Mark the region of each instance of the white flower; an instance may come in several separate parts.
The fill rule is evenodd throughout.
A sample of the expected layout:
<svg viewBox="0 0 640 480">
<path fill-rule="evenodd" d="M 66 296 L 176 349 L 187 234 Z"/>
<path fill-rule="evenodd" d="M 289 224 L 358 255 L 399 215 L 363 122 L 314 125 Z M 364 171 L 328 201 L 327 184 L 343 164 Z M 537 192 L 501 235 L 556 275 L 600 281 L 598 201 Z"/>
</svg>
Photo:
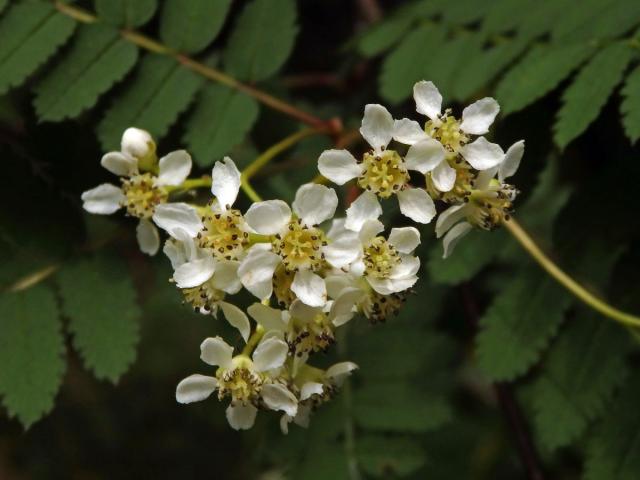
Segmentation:
<svg viewBox="0 0 640 480">
<path fill-rule="evenodd" d="M 377 235 L 384 230 L 384 226 L 378 219 L 365 221 L 358 232 L 351 231 L 337 223 L 334 227 L 334 234 L 336 241 L 330 244 L 326 250 L 326 259 L 334 268 L 351 271 L 356 276 L 363 275 L 370 286 L 379 294 L 386 295 L 403 291 L 414 285 L 418 278 L 417 274 L 420 264 L 419 259 L 411 254 L 420 243 L 420 235 L 417 229 L 413 227 L 393 228 L 388 239 Z"/>
<path fill-rule="evenodd" d="M 419 223 L 429 223 L 436 213 L 432 199 L 425 190 L 409 188 L 409 170 L 426 172 L 425 166 L 415 162 L 408 162 L 393 150 L 386 149 L 394 134 L 394 120 L 385 107 L 377 104 L 366 105 L 360 132 L 372 148 L 372 152 L 364 154 L 362 162 L 358 162 L 348 150 L 326 150 L 319 156 L 318 167 L 321 174 L 336 184 L 341 185 L 357 177 L 359 186 L 366 190 L 352 205 L 349 210 L 347 227 L 358 231 L 362 222 L 368 219 L 376 218 L 382 213 L 376 195 L 386 199 L 394 194 L 398 197 L 401 213 Z M 443 148 L 433 139 L 434 156 Z M 444 151 L 439 153 L 444 159 Z"/>
<path fill-rule="evenodd" d="M 124 207 L 129 215 L 140 218 L 136 233 L 141 250 L 146 254 L 153 255 L 157 252 L 160 242 L 157 230 L 150 220 L 157 208 L 165 203 L 168 197 L 166 186 L 176 186 L 182 184 L 191 171 L 192 159 L 185 150 L 174 151 L 159 160 L 159 172 L 157 176 L 147 173 L 140 173 L 140 162 L 151 155 L 155 155 L 155 145 L 149 134 L 142 130 L 129 128 L 125 132 L 122 139 L 122 151 L 109 152 L 102 157 L 101 165 L 108 170 L 122 179 L 122 187 L 105 183 L 83 193 L 81 197 L 84 209 L 91 213 L 109 215 Z"/>
<path fill-rule="evenodd" d="M 297 414 L 293 416 L 285 414 L 281 417 L 280 424 L 281 430 L 284 434 L 288 434 L 288 426 L 292 421 L 303 428 L 307 428 L 309 424 L 311 414 L 313 407 L 329 399 L 334 391 L 342 385 L 347 376 L 359 367 L 354 362 L 340 362 L 332 366 L 325 371 L 310 367 L 306 368 L 302 367 L 299 373 L 294 380 L 296 384 L 300 384 L 298 387 L 299 404 Z"/>
<path fill-rule="evenodd" d="M 209 365 L 218 367 L 215 377 L 194 374 L 182 380 L 178 385 L 176 391 L 176 400 L 182 404 L 205 400 L 217 389 L 219 399 L 230 396 L 231 402 L 225 414 L 232 428 L 238 430 L 251 428 L 255 420 L 258 405 L 263 404 L 269 409 L 283 412 L 287 415 L 295 417 L 298 409 L 298 400 L 290 391 L 271 374 L 283 366 L 287 356 L 288 346 L 283 340 L 272 336 L 264 336 L 254 351 L 251 358 L 242 354 L 234 356 L 232 347 L 219 337 L 207 338 L 201 345 L 201 359 Z"/>
<path fill-rule="evenodd" d="M 506 154 L 506 160 L 497 167 L 492 169 L 480 172 L 474 186 L 465 203 L 452 206 L 441 213 L 437 220 L 435 229 L 437 238 L 443 237 L 443 258 L 447 258 L 451 253 L 461 238 L 469 232 L 474 226 L 489 230 L 493 229 L 504 221 L 508 219 L 517 191 L 511 186 L 503 183 L 504 179 L 514 174 L 518 168 L 524 149 L 524 141 L 519 141 L 510 147 Z M 498 173 L 498 181 L 493 177 Z"/>
<path fill-rule="evenodd" d="M 240 265 L 239 274 L 245 288 L 262 300 L 270 297 L 273 289 L 272 280 L 276 268 L 281 264 L 288 272 L 295 272 L 291 289 L 301 301 L 312 306 L 323 306 L 326 301 L 326 290 L 323 279 L 314 272 L 322 268 L 323 254 L 326 244 L 324 232 L 315 226 L 333 217 L 338 201 L 335 190 L 316 184 L 306 184 L 299 188 L 292 206 L 293 212 L 286 203 L 280 200 L 273 200 L 254 203 L 245 214 L 245 219 L 249 227 L 259 234 L 272 236 L 272 244 L 255 244 Z"/>
<path fill-rule="evenodd" d="M 394 126 L 394 139 L 410 146 L 404 161 L 412 168 L 425 173 L 430 172 L 435 186 L 439 191 L 446 192 L 453 188 L 456 178 L 456 170 L 449 165 L 448 160 L 460 153 L 474 169 L 483 170 L 495 167 L 504 160 L 504 154 L 498 145 L 488 142 L 483 136 L 469 144 L 469 135 L 482 135 L 487 133 L 500 109 L 496 100 L 487 96 L 464 108 L 461 122 L 449 115 L 449 111 L 441 114 L 442 97 L 435 85 L 429 81 L 420 81 L 414 85 L 414 96 L 417 112 L 426 115 L 429 119 L 424 129 L 415 121 L 407 119 L 396 120 Z"/>
</svg>

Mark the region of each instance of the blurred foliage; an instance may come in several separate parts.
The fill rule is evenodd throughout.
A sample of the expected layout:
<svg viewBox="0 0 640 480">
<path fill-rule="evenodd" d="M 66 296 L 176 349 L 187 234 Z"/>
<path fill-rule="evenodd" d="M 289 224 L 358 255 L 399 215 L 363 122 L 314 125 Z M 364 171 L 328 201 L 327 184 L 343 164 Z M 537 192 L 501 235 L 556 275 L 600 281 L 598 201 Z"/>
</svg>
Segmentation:
<svg viewBox="0 0 640 480">
<path fill-rule="evenodd" d="M 117 148 L 121 131 L 131 125 L 148 129 L 158 138 L 160 151 L 187 147 L 202 172 L 227 153 L 244 167 L 262 151 L 301 126 L 239 91 L 209 80 L 162 52 L 165 45 L 323 118 L 340 117 L 347 129 L 358 126 L 364 103 L 390 103 L 396 116 L 412 115 L 411 87 L 417 79 L 433 79 L 456 112 L 469 101 L 490 94 L 503 105 L 495 136 L 503 145 L 525 137 L 528 149 L 514 182 L 522 192 L 515 216 L 553 258 L 594 293 L 634 312 L 640 311 L 640 226 L 635 195 L 640 171 L 636 141 L 640 136 L 640 68 L 638 62 L 640 3 L 621 0 L 498 0 L 493 2 L 428 0 L 379 2 L 385 16 L 371 25 L 359 2 L 336 0 L 163 0 L 76 1 L 71 4 L 95 12 L 98 22 L 78 22 L 47 0 L 0 1 L 0 154 L 2 159 L 0 227 L 0 396 L 7 415 L 0 420 L 0 478 L 174 478 L 202 474 L 234 479 L 247 478 L 525 478 L 513 437 L 491 381 L 508 381 L 522 407 L 529 430 L 549 478 L 634 479 L 639 475 L 638 336 L 581 306 L 540 270 L 505 230 L 472 233 L 445 262 L 431 225 L 423 228 L 421 284 L 398 318 L 377 326 L 358 319 L 327 362 L 349 358 L 361 366 L 344 392 L 314 415 L 309 430 L 291 426 L 289 436 L 281 435 L 275 417 L 261 416 L 252 432 L 232 432 L 226 424 L 222 406 L 214 400 L 187 407 L 176 405 L 173 392 L 179 379 L 201 367 L 197 350 L 202 338 L 229 330 L 226 325 L 183 308 L 164 258 L 147 259 L 137 251 L 133 223 L 126 218 L 88 219 L 80 210 L 79 193 L 109 178 L 97 162 L 104 151 Z M 254 187 L 265 197 L 291 199 L 298 185 L 315 177 L 317 154 L 332 145 L 330 138 L 309 137 L 258 174 Z M 143 50 L 129 40 L 130 28 L 157 40 L 161 48 Z M 46 279 L 19 293 L 7 291 L 17 281 L 44 272 Z"/>
</svg>

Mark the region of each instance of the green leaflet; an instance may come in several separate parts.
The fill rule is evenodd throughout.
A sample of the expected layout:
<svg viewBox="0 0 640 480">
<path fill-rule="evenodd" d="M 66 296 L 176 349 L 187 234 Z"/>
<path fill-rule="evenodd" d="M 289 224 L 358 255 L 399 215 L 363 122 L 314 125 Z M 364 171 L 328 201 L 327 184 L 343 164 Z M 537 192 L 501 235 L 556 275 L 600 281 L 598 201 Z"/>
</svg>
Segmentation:
<svg viewBox="0 0 640 480">
<path fill-rule="evenodd" d="M 640 469 L 640 409 L 638 409 L 638 400 L 640 396 L 640 378 L 637 373 L 628 380 L 624 390 L 608 410 L 608 416 L 604 418 L 601 424 L 588 444 L 584 479 L 589 480 L 636 480 Z"/>
<path fill-rule="evenodd" d="M 179 51 L 191 54 L 199 52 L 208 46 L 218 35 L 224 23 L 232 0 L 166 0 L 163 7 L 160 24 L 160 38 L 165 43 Z"/>
<path fill-rule="evenodd" d="M 541 353 L 564 319 L 564 314 L 572 299 L 568 293 L 536 265 L 530 265 L 513 274 L 513 280 L 499 293 L 480 320 L 481 329 L 476 339 L 476 352 L 478 365 L 492 381 L 509 381 L 525 373 L 538 359 Z"/>
<path fill-rule="evenodd" d="M 53 291 L 41 284 L 19 293 L 4 293 L 0 295 L 0 383 L 0 393 L 4 405 L 11 416 L 15 416 L 27 428 L 52 409 L 55 396 L 61 384 L 65 366 L 62 356 L 64 349 L 64 341 L 61 331 L 57 304 Z"/>
<path fill-rule="evenodd" d="M 425 462 L 425 453 L 417 441 L 410 437 L 400 436 L 396 437 L 367 435 L 358 439 L 356 446 L 356 454 L 363 471 L 375 477 L 386 478 L 393 476 L 403 477 L 413 473 L 422 467 Z"/>
<path fill-rule="evenodd" d="M 97 378 L 106 378 L 114 383 L 125 373 L 135 358 L 138 339 L 138 320 L 140 310 L 136 302 L 135 291 L 130 275 L 122 261 L 105 253 L 94 258 L 84 259 L 69 265 L 59 272 L 58 283 L 62 300 L 62 310 L 69 319 L 69 329 L 73 336 L 73 344 L 80 354 L 86 367 L 94 372 Z"/>
<path fill-rule="evenodd" d="M 630 141 L 634 144 L 640 137 L 640 105 L 640 66 L 634 69 L 632 73 L 628 75 L 622 90 L 623 100 L 621 104 L 620 109 L 622 116 L 622 121 L 625 132 Z"/>
<path fill-rule="evenodd" d="M 276 73 L 282 66 L 289 56 L 293 48 L 297 32 L 296 19 L 297 15 L 295 2 L 291 0 L 254 0 L 245 7 L 236 23 L 223 56 L 225 68 L 232 76 L 244 81 L 259 81 L 264 80 Z"/>
<path fill-rule="evenodd" d="M 9 11 L 0 18 L 0 94 L 4 93 L 10 88 L 19 85 L 57 50 L 70 37 L 74 30 L 75 23 L 72 19 L 57 12 L 51 4 L 40 2 L 28 1 L 13 5 Z"/>
<path fill-rule="evenodd" d="M 482 28 L 486 33 L 495 34 L 509 31 L 510 30 L 517 30 L 521 24 L 527 18 L 520 13 L 524 11 L 530 11 L 536 8 L 538 2 L 534 0 L 494 0 L 491 4 L 484 18 Z"/>
<path fill-rule="evenodd" d="M 188 121 L 183 141 L 187 143 L 195 161 L 202 167 L 211 165 L 228 153 L 231 148 L 241 142 L 256 120 L 259 112 L 258 104 L 250 97 L 221 85 L 210 85 L 205 88 L 198 100 L 196 109 Z"/>
<path fill-rule="evenodd" d="M 425 65 L 424 52 L 426 47 L 434 49 L 439 47 L 445 35 L 441 28 L 430 25 L 423 25 L 413 30 L 386 58 L 382 67 L 382 72 L 379 78 L 379 94 L 386 100 L 392 103 L 398 103 L 411 96 L 414 83 L 424 78 Z"/>
<path fill-rule="evenodd" d="M 177 118 L 190 104 L 203 81 L 201 77 L 183 67 L 173 59 L 164 56 L 148 55 L 143 58 L 138 71 L 131 82 L 106 113 L 98 127 L 98 135 L 104 150 L 117 149 L 123 131 L 132 125 L 147 130 L 157 139 L 162 138 Z"/>
<path fill-rule="evenodd" d="M 628 372 L 624 361 L 624 357 L 630 346 L 628 334 L 612 322 L 583 308 L 579 310 L 580 314 L 575 317 L 550 349 L 541 372 L 534 382 L 531 392 L 533 405 L 535 410 L 535 425 L 540 442 L 549 450 L 567 445 L 583 434 L 589 423 L 603 413 L 605 406 L 612 396 L 614 389 L 621 385 Z"/>
<path fill-rule="evenodd" d="M 128 28 L 134 28 L 142 25 L 149 21 L 154 14 L 157 7 L 157 0 L 94 0 L 96 11 L 99 18 L 108 23 Z"/>
<path fill-rule="evenodd" d="M 381 53 L 390 48 L 406 34 L 415 21 L 415 19 L 407 15 L 397 15 L 392 18 L 381 23 L 375 25 L 362 36 L 358 42 L 358 49 L 363 56 L 367 57 L 372 57 Z"/>
<path fill-rule="evenodd" d="M 522 60 L 509 70 L 498 85 L 496 91 L 497 98 L 501 105 L 502 112 L 506 114 L 520 110 L 532 103 L 552 90 L 592 53 L 592 48 L 585 44 L 571 44 L 566 46 L 548 45 L 534 47 Z"/>
<path fill-rule="evenodd" d="M 613 91 L 622 79 L 625 70 L 632 57 L 632 50 L 626 43 L 618 42 L 612 44 L 598 52 L 580 71 L 571 85 L 565 91 L 563 95 L 563 105 L 557 115 L 557 119 L 554 128 L 554 140 L 560 147 L 564 147 L 572 140 L 581 134 L 597 117 Z"/>
<path fill-rule="evenodd" d="M 81 27 L 71 47 L 57 64 L 37 86 L 34 104 L 38 116 L 41 120 L 56 121 L 77 116 L 84 110 L 93 106 L 101 95 L 107 91 L 133 67 L 137 58 L 137 50 L 135 46 L 122 39 L 116 29 L 97 24 Z"/>
</svg>

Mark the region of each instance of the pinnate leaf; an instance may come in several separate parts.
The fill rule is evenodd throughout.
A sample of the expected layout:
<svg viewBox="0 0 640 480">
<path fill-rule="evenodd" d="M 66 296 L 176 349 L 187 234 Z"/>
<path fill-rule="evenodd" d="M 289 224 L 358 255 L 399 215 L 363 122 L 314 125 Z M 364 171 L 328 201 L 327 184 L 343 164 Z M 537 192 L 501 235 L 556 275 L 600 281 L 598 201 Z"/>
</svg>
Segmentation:
<svg viewBox="0 0 640 480">
<path fill-rule="evenodd" d="M 10 9 L 0 20 L 0 94 L 5 93 L 9 88 L 20 85 L 35 69 L 49 58 L 73 33 L 76 23 L 68 17 L 57 12 L 51 4 L 33 1 L 27 1 L 13 5 Z"/>
<path fill-rule="evenodd" d="M 144 24 L 151 19 L 157 7 L 157 0 L 95 0 L 95 5 L 96 11 L 101 20 L 120 26 L 128 28 L 133 28 Z"/>
<path fill-rule="evenodd" d="M 0 379 L 0 393 L 3 403 L 11 416 L 15 416 L 27 428 L 53 408 L 54 398 L 60 386 L 65 368 L 65 363 L 62 357 L 64 350 L 64 340 L 62 335 L 57 303 L 53 293 L 46 285 L 39 284 L 27 290 L 15 293 L 9 292 L 0 295 Z"/>
<path fill-rule="evenodd" d="M 132 125 L 147 130 L 156 138 L 162 138 L 181 112 L 185 110 L 202 84 L 202 79 L 191 71 L 181 67 L 181 65 L 168 57 L 153 55 L 148 55 L 142 61 L 135 77 L 106 113 L 98 128 L 98 135 L 105 150 L 117 149 L 123 131 Z"/>
<path fill-rule="evenodd" d="M 274 74 L 280 69 L 291 53 L 297 32 L 296 19 L 296 6 L 294 0 L 254 0 L 244 8 L 238 19 L 223 56 L 226 70 L 236 78 L 246 81 L 258 81 L 266 79 Z"/>
<path fill-rule="evenodd" d="M 495 381 L 506 381 L 511 380 L 525 373 L 538 359 L 540 354 L 563 321 L 565 311 L 571 302 L 571 298 L 567 292 L 536 265 L 523 268 L 515 274 L 512 281 L 499 293 L 480 320 L 481 330 L 477 337 L 476 343 L 478 364 L 488 377 Z"/>
<path fill-rule="evenodd" d="M 622 89 L 623 101 L 620 108 L 623 116 L 622 121 L 625 132 L 628 138 L 634 143 L 640 138 L 640 66 L 638 66 L 628 76 Z"/>
<path fill-rule="evenodd" d="M 598 52 L 580 71 L 571 85 L 565 91 L 563 95 L 563 105 L 558 113 L 556 122 L 554 126 L 554 138 L 556 143 L 562 148 L 583 132 L 597 117 L 612 92 L 622 79 L 625 70 L 632 56 L 632 49 L 625 42 L 618 42 L 610 45 Z"/>
<path fill-rule="evenodd" d="M 77 116 L 84 110 L 94 105 L 101 94 L 105 93 L 133 67 L 137 58 L 137 50 L 134 45 L 122 39 L 118 31 L 112 27 L 96 24 L 81 27 L 71 47 L 64 57 L 48 74 L 36 88 L 35 108 L 40 120 L 56 121 Z"/>
<path fill-rule="evenodd" d="M 592 47 L 580 43 L 580 44 L 534 46 L 524 58 L 508 71 L 497 86 L 496 95 L 501 105 L 503 114 L 511 113 L 522 109 L 551 91 L 592 53 Z"/>
<path fill-rule="evenodd" d="M 93 258 L 84 259 L 65 267 L 59 274 L 59 285 L 63 312 L 69 320 L 69 329 L 73 336 L 73 344 L 80 354 L 86 367 L 93 371 L 97 378 L 105 378 L 115 383 L 120 376 L 124 374 L 135 358 L 138 339 L 138 321 L 140 310 L 136 302 L 134 286 L 122 260 L 105 254 Z"/>
<path fill-rule="evenodd" d="M 207 47 L 216 38 L 224 24 L 232 0 L 166 0 L 163 7 L 160 25 L 160 38 L 165 43 L 179 51 L 192 54 L 200 51 Z"/>
<path fill-rule="evenodd" d="M 213 164 L 216 160 L 220 160 L 232 147 L 241 142 L 251 128 L 258 116 L 259 108 L 255 100 L 248 96 L 222 85 L 210 85 L 205 88 L 198 99 L 197 106 L 187 124 L 187 131 L 184 138 L 197 163 L 204 167 Z"/>
<path fill-rule="evenodd" d="M 587 458 L 585 466 L 585 480 L 636 480 L 640 469 L 640 410 L 637 405 L 640 398 L 640 376 L 636 374 L 626 382 L 626 387 L 619 397 L 608 410 L 608 414 L 589 443 L 587 450 Z"/>
<path fill-rule="evenodd" d="M 538 436 L 543 445 L 550 450 L 567 445 L 583 433 L 590 422 L 602 413 L 607 401 L 611 398 L 615 388 L 621 384 L 628 372 L 624 360 L 624 356 L 630 345 L 629 338 L 625 331 L 606 319 L 581 309 L 581 314 L 574 319 L 550 349 L 541 372 L 532 387 L 532 401 L 535 411 L 535 424 Z"/>
</svg>

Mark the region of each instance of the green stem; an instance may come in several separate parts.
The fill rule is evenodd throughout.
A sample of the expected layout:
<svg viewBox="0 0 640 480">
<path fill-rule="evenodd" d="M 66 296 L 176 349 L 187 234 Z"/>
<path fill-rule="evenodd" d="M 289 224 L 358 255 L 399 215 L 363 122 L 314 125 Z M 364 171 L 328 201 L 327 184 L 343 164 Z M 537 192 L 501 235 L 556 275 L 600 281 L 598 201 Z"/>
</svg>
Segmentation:
<svg viewBox="0 0 640 480">
<path fill-rule="evenodd" d="M 242 351 L 242 355 L 250 356 L 253 351 L 257 345 L 264 335 L 265 331 L 262 325 L 257 325 L 256 329 L 249 338 L 245 346 Z"/>
<path fill-rule="evenodd" d="M 246 195 L 254 202 L 258 202 L 262 201 L 262 197 L 257 193 L 249 183 L 249 182 L 242 178 L 241 183 L 241 188 Z"/>
<path fill-rule="evenodd" d="M 342 123 L 337 119 L 323 120 L 271 95 L 256 88 L 242 83 L 234 78 L 178 52 L 164 44 L 133 30 L 123 29 L 120 33 L 124 39 L 146 50 L 172 58 L 187 68 L 210 80 L 223 84 L 250 96 L 273 109 L 279 111 L 312 127 L 323 131 L 328 134 L 337 135 L 342 131 Z M 88 24 L 98 22 L 99 18 L 87 11 L 60 1 L 55 1 L 54 6 L 59 12 L 72 18 L 77 21 Z"/>
<path fill-rule="evenodd" d="M 526 232 L 512 217 L 509 221 L 504 222 L 504 225 L 507 229 L 528 253 L 557 281 L 579 299 L 591 308 L 616 321 L 628 327 L 640 328 L 640 318 L 625 312 L 618 310 L 590 293 L 562 270 L 551 260 L 547 257 Z"/>
<path fill-rule="evenodd" d="M 212 181 L 211 177 L 201 177 L 203 178 L 188 179 L 184 181 L 181 185 L 173 186 L 165 186 L 165 188 L 168 192 L 172 193 L 176 191 L 185 191 L 197 188 L 202 188 L 211 187 Z"/>
</svg>

